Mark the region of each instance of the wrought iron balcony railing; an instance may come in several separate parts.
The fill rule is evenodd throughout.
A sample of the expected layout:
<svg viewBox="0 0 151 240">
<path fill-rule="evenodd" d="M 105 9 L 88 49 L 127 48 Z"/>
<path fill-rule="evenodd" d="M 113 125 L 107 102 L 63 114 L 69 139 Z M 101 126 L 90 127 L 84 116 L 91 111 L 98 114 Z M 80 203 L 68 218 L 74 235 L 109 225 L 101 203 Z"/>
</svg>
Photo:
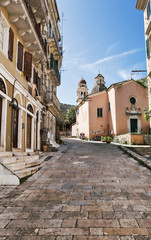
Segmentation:
<svg viewBox="0 0 151 240">
<path fill-rule="evenodd" d="M 60 73 L 58 69 L 58 65 L 56 61 L 52 58 L 51 57 L 48 63 L 47 61 L 47 68 L 54 71 L 56 76 L 57 80 L 59 83 L 60 85 L 60 80 L 61 78 Z"/>
<path fill-rule="evenodd" d="M 55 107 L 60 111 L 60 103 L 56 95 L 54 95 L 56 94 L 51 91 L 47 91 L 47 98 L 46 96 L 47 100 L 47 104 L 51 104 Z"/>
<path fill-rule="evenodd" d="M 40 42 L 45 53 L 46 56 L 47 54 L 46 46 L 43 39 L 38 25 L 36 20 L 32 9 L 30 4 L 30 0 L 23 0 L 24 3 L 27 9 L 33 25 L 36 32 L 38 36 Z"/>
<path fill-rule="evenodd" d="M 59 45 L 59 42 L 56 32 L 53 28 L 48 27 L 47 38 L 50 39 L 48 38 L 52 39 L 51 38 L 55 39 L 56 44 L 58 49 L 59 55 L 62 56 L 62 47 L 60 43 Z"/>
</svg>

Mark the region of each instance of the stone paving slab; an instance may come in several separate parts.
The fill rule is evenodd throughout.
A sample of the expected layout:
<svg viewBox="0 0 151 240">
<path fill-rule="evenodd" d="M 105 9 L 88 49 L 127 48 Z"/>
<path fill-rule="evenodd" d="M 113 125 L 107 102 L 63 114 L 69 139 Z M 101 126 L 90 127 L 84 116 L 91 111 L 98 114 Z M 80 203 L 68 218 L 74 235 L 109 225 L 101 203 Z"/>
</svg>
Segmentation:
<svg viewBox="0 0 151 240">
<path fill-rule="evenodd" d="M 35 174 L 19 186 L 12 188 L 6 187 L 0 188 L 0 240 L 6 239 L 9 240 L 41 240 L 45 239 L 54 240 L 151 240 L 151 171 L 143 167 L 136 161 L 124 153 L 115 145 L 101 144 L 72 140 L 65 140 L 66 145 L 62 146 L 59 152 L 55 153 L 51 159 L 43 163 L 42 168 Z"/>
</svg>

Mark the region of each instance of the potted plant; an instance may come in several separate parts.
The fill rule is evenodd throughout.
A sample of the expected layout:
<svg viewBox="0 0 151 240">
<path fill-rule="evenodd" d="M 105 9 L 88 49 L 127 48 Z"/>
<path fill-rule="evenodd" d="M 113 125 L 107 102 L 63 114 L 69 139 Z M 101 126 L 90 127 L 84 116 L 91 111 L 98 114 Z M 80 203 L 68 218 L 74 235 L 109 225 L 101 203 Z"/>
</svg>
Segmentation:
<svg viewBox="0 0 151 240">
<path fill-rule="evenodd" d="M 102 142 L 106 142 L 106 137 L 105 136 L 101 136 L 101 140 Z"/>
<path fill-rule="evenodd" d="M 47 144 L 45 142 L 42 147 L 43 147 L 43 152 L 47 152 Z"/>
<path fill-rule="evenodd" d="M 108 144 L 112 141 L 112 138 L 109 136 L 107 136 L 106 141 Z"/>
</svg>

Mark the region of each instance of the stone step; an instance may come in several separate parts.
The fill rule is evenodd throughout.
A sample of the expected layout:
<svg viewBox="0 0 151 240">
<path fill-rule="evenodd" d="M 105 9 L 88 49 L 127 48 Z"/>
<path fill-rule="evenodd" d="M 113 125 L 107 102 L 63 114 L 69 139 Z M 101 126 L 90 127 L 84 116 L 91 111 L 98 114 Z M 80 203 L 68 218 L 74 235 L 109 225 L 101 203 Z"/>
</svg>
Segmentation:
<svg viewBox="0 0 151 240">
<path fill-rule="evenodd" d="M 0 150 L 0 158 L 3 157 L 12 157 L 12 152 L 7 152 L 3 151 L 1 152 Z"/>
<path fill-rule="evenodd" d="M 27 156 L 27 152 L 13 152 L 13 156 Z"/>
<path fill-rule="evenodd" d="M 22 170 L 16 171 L 13 173 L 21 179 L 23 178 L 31 175 L 38 171 L 41 167 L 39 166 L 34 166 L 36 167 L 27 168 Z"/>
<path fill-rule="evenodd" d="M 39 152 L 28 152 L 26 153 L 30 156 L 39 155 Z"/>
<path fill-rule="evenodd" d="M 26 162 L 16 163 L 6 165 L 8 169 L 12 171 L 13 172 L 21 170 L 35 166 L 39 165 L 44 161 L 42 160 L 36 160 L 34 161 L 30 161 Z"/>
<path fill-rule="evenodd" d="M 5 150 L 4 146 L 0 146 L 0 152 L 4 152 Z"/>
<path fill-rule="evenodd" d="M 31 160 L 33 161 L 34 160 L 39 160 L 39 155 L 36 155 L 32 156 L 21 156 L 17 157 L 19 156 L 10 157 L 6 157 L 0 158 L 0 163 L 4 164 L 5 165 L 9 164 L 18 163 L 27 162 Z"/>
<path fill-rule="evenodd" d="M 13 148 L 12 151 L 15 152 L 22 152 L 21 149 L 22 148 Z"/>
</svg>

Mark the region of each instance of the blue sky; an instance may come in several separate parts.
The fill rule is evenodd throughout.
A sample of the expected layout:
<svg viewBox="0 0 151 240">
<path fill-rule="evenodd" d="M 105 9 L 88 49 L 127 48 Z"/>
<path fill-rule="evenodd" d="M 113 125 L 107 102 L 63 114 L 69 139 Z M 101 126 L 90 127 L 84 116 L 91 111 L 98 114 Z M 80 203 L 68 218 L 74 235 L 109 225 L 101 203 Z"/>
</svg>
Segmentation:
<svg viewBox="0 0 151 240">
<path fill-rule="evenodd" d="M 146 59 L 144 33 L 144 29 L 143 12 L 138 10 L 135 8 L 136 0 L 57 0 L 58 7 L 61 19 L 64 12 L 63 35 L 63 43 L 64 51 L 61 78 L 61 85 L 58 89 L 58 97 L 61 103 L 76 104 L 78 82 L 83 77 L 86 81 L 90 93 L 94 85 L 94 79 L 99 72 L 104 76 L 107 88 L 113 83 L 129 79 L 131 78 L 131 70 L 146 70 Z M 146 76 L 146 72 L 145 73 L 132 75 L 134 79 L 139 79 Z M 60 22 L 60 28 L 63 23 Z"/>
</svg>

